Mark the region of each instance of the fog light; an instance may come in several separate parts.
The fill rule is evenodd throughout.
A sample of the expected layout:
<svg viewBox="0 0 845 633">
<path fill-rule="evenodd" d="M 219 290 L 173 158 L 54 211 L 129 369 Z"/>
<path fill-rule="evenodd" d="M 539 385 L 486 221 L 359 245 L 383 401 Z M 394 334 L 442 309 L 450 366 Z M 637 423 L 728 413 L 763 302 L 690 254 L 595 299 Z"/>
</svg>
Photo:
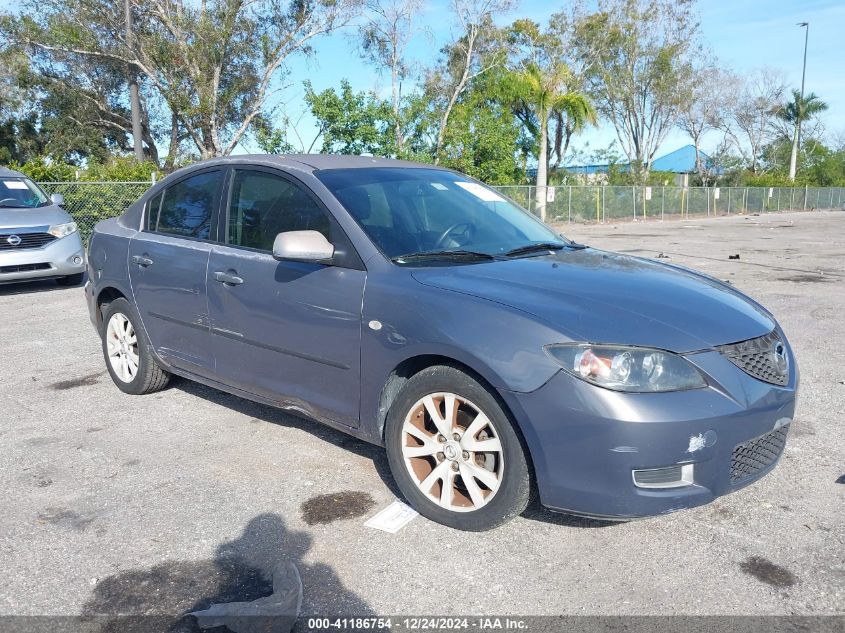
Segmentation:
<svg viewBox="0 0 845 633">
<path fill-rule="evenodd" d="M 672 466 L 662 468 L 633 470 L 632 473 L 634 482 L 637 487 L 655 489 L 682 487 L 692 485 L 694 481 L 694 464 L 677 464 Z"/>
<path fill-rule="evenodd" d="M 82 258 L 79 256 L 74 256 L 72 262 L 73 260 L 73 263 L 78 265 L 82 263 Z"/>
</svg>

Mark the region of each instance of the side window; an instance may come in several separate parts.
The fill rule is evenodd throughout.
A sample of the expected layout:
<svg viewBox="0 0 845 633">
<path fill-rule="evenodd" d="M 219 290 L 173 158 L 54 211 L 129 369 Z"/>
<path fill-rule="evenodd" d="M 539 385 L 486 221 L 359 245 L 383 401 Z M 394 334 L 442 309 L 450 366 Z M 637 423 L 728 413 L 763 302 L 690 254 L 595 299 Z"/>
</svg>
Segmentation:
<svg viewBox="0 0 845 633">
<path fill-rule="evenodd" d="M 227 242 L 232 245 L 243 246 L 272 252 L 273 243 L 278 233 L 299 230 L 316 230 L 331 241 L 332 223 L 327 215 L 302 188 L 283 178 L 269 173 L 256 171 L 236 170 L 232 179 L 228 213 Z"/>
<path fill-rule="evenodd" d="M 212 216 L 219 196 L 223 171 L 213 171 L 199 174 L 181 181 L 167 188 L 164 192 L 157 218 L 150 217 L 150 230 L 183 236 L 204 239 L 209 239 Z"/>
</svg>

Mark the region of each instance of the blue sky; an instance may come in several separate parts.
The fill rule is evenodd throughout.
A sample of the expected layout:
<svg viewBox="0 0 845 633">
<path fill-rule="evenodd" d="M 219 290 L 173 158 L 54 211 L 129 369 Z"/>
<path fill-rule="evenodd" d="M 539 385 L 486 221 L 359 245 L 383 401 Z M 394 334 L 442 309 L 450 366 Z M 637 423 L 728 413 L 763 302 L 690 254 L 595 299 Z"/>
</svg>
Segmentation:
<svg viewBox="0 0 845 633">
<path fill-rule="evenodd" d="M 782 70 L 790 86 L 800 87 L 804 31 L 795 24 L 804 21 L 810 22 L 806 91 L 815 91 L 831 106 L 823 118 L 828 133 L 845 132 L 845 83 L 841 69 L 845 58 L 845 2 L 837 0 L 699 0 L 698 7 L 704 40 L 722 62 L 741 74 L 765 66 Z M 302 80 L 309 78 L 317 90 L 338 86 L 341 79 L 348 78 L 355 90 L 375 90 L 387 95 L 389 78 L 382 78 L 356 55 L 354 44 L 350 42 L 351 31 L 347 30 L 315 41 L 315 56 L 309 60 L 297 59 L 291 66 L 290 86 L 282 97 L 289 116 L 295 121 L 304 110 Z M 450 39 L 446 0 L 429 0 L 421 20 L 430 34 L 417 36 L 410 46 L 410 56 L 420 64 L 428 63 L 433 53 Z M 500 24 L 506 24 L 518 17 L 528 17 L 542 23 L 551 14 L 566 6 L 564 1 L 523 0 L 518 10 L 497 17 Z M 577 140 L 576 147 L 604 148 L 615 139 L 615 132 L 607 125 L 587 131 Z M 690 142 L 682 132 L 672 132 L 658 154 L 666 153 Z M 306 115 L 299 123 L 298 128 L 307 148 L 314 135 L 313 124 Z M 704 141 L 705 150 L 716 144 L 719 139 L 714 136 Z M 294 145 L 299 143 L 292 134 Z"/>
<path fill-rule="evenodd" d="M 767 65 L 783 72 L 790 87 L 800 88 L 804 33 L 795 23 L 806 21 L 810 23 L 806 91 L 817 92 L 829 105 L 829 111 L 822 116 L 827 134 L 845 134 L 845 82 L 842 69 L 845 58 L 845 0 L 699 0 L 698 7 L 704 40 L 723 63 L 741 74 Z M 339 86 L 341 79 L 348 78 L 355 90 L 375 90 L 385 96 L 389 93 L 389 79 L 381 77 L 358 57 L 351 39 L 355 30 L 349 28 L 314 41 L 315 55 L 308 59 L 298 58 L 291 60 L 287 88 L 278 95 L 280 105 L 292 120 L 299 120 L 298 130 L 307 150 L 315 134 L 314 124 L 307 115 L 300 118 L 305 109 L 302 82 L 310 78 L 316 90 Z M 429 33 L 417 36 L 410 46 L 410 57 L 419 64 L 428 64 L 443 44 L 451 39 L 448 15 L 448 0 L 428 0 L 420 22 Z M 566 0 L 523 0 L 517 10 L 497 17 L 497 23 L 504 25 L 519 17 L 527 17 L 543 23 L 549 15 L 567 6 Z M 608 146 L 616 137 L 612 127 L 605 125 L 587 131 L 576 140 L 575 148 L 601 149 Z M 681 132 L 673 131 L 658 152 L 663 154 L 689 143 L 689 139 Z M 719 139 L 713 135 L 702 143 L 705 150 L 715 146 Z M 248 141 L 238 151 L 256 151 L 254 145 Z M 19 9 L 19 0 L 7 0 L 7 7 Z M 298 147 L 299 140 L 291 133 L 291 141 Z M 414 87 L 406 86 L 405 93 Z"/>
</svg>

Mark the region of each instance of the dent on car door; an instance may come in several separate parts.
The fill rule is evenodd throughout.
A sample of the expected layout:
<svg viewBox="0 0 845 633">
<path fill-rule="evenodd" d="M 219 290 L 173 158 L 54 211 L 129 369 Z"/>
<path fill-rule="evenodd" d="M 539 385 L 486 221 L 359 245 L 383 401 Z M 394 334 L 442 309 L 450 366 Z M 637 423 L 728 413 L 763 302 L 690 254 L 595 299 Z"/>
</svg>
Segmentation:
<svg viewBox="0 0 845 633">
<path fill-rule="evenodd" d="M 211 246 L 210 239 L 213 234 L 215 212 L 220 200 L 223 182 L 223 170 L 215 169 L 191 175 L 171 185 L 149 201 L 146 209 L 144 230 L 136 235 L 129 244 L 128 263 L 133 293 L 143 324 L 156 351 L 166 362 L 194 373 L 210 376 L 214 370 L 214 357 L 209 348 L 209 326 L 206 284 L 206 272 Z"/>
<path fill-rule="evenodd" d="M 225 243 L 213 245 L 208 268 L 209 308 L 218 374 L 225 383 L 268 398 L 327 422 L 353 427 L 358 425 L 360 389 L 360 347 L 361 307 L 366 275 L 345 235 L 330 214 L 303 185 L 276 172 L 235 168 L 230 176 L 225 229 L 220 231 Z M 278 233 L 297 230 L 317 230 L 335 245 L 337 256 L 331 264 L 275 260 L 272 254 L 273 243 Z"/>
</svg>

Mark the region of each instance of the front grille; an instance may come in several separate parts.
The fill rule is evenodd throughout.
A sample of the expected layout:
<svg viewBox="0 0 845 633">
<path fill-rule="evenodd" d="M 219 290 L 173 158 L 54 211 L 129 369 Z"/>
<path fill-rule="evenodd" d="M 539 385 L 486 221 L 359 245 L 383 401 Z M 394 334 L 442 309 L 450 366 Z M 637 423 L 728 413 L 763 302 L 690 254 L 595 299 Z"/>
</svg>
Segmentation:
<svg viewBox="0 0 845 633">
<path fill-rule="evenodd" d="M 764 336 L 733 344 L 716 347 L 720 352 L 734 364 L 753 377 L 766 382 L 782 386 L 787 384 L 789 373 L 789 364 L 785 345 L 777 333 L 773 331 Z"/>
<path fill-rule="evenodd" d="M 50 263 L 35 263 L 33 264 L 14 265 L 4 266 L 0 266 L 0 274 L 5 273 L 5 274 L 12 273 L 30 272 L 34 271 L 51 269 Z"/>
<path fill-rule="evenodd" d="M 16 250 L 40 248 L 50 243 L 56 239 L 52 234 L 40 232 L 34 233 L 0 233 L 0 251 L 7 250 Z M 8 240 L 14 236 L 18 237 L 20 241 L 18 244 L 14 244 Z M 13 242 L 18 241 L 13 239 Z"/>
<path fill-rule="evenodd" d="M 747 441 L 738 445 L 733 449 L 731 465 L 731 483 L 735 484 L 755 475 L 775 463 L 784 450 L 789 426 L 785 425 L 767 434 Z"/>
</svg>

